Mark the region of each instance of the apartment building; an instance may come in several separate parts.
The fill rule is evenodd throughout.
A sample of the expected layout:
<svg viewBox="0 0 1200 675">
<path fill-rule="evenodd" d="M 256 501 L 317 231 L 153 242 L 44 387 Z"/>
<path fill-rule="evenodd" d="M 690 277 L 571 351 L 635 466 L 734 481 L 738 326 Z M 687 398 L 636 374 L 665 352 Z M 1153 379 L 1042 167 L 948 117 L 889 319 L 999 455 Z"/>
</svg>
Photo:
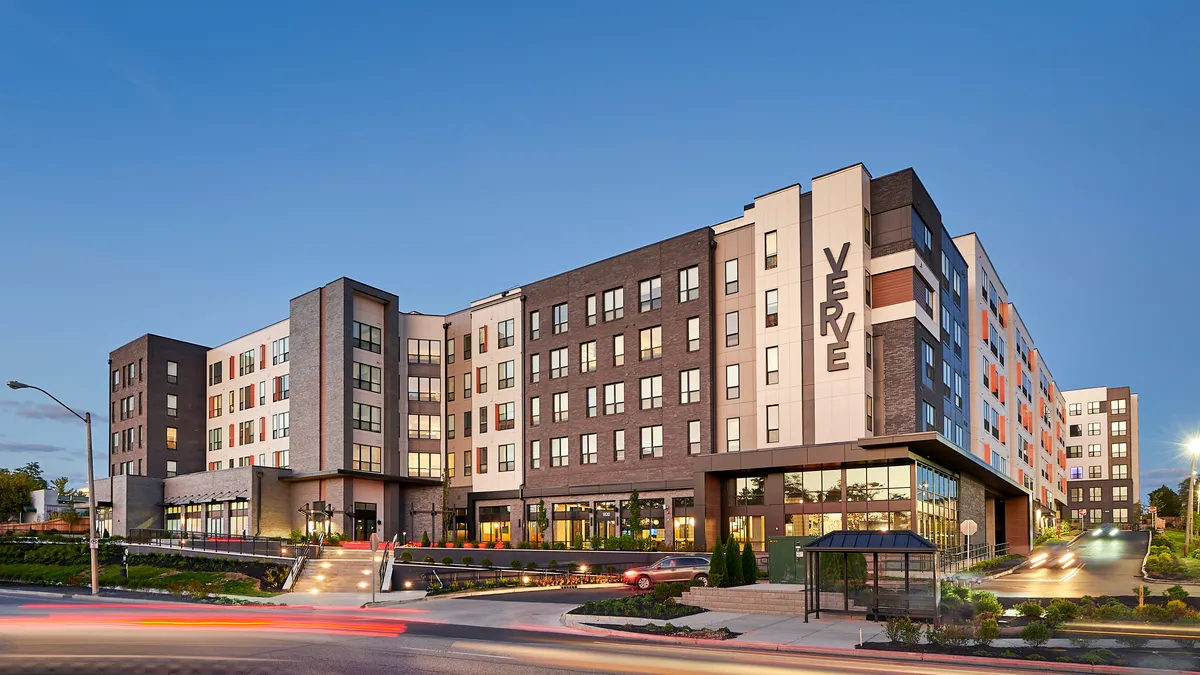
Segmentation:
<svg viewBox="0 0 1200 675">
<path fill-rule="evenodd" d="M 343 278 L 292 300 L 288 318 L 214 349 L 197 348 L 198 454 L 186 473 L 158 481 L 159 502 L 147 497 L 155 481 L 125 478 L 114 460 L 108 493 L 114 525 L 141 522 L 181 529 L 260 533 L 316 528 L 350 533 L 467 538 L 489 541 L 539 540 L 539 509 L 546 509 L 546 539 L 567 544 L 631 532 L 630 500 L 636 491 L 642 505 L 641 532 L 668 545 L 705 547 L 727 534 L 761 548 L 773 534 L 813 536 L 840 529 L 914 529 L 944 547 L 958 546 L 960 521 L 976 520 L 984 540 L 1027 550 L 1032 529 L 1065 512 L 1067 487 L 1066 402 L 976 234 L 953 237 L 932 198 L 911 169 L 875 178 L 860 164 L 756 197 L 734 218 L 492 295 L 445 315 L 402 312 L 396 295 Z"/>
<path fill-rule="evenodd" d="M 1133 516 L 1133 504 L 1140 499 L 1138 424 L 1138 395 L 1126 387 L 1095 387 L 1062 391 L 1067 410 L 1066 468 L 1069 518 L 1086 526 L 1108 523 L 1129 525 Z"/>
</svg>

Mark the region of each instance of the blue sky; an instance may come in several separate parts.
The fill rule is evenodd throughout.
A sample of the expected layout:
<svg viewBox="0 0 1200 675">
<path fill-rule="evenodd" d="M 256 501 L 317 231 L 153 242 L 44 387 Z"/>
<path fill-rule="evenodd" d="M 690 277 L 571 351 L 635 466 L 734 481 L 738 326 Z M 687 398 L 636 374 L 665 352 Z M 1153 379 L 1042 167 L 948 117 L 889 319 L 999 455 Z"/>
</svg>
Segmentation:
<svg viewBox="0 0 1200 675">
<path fill-rule="evenodd" d="M 1191 30 L 1200 17 L 1195 3 L 1006 3 L 985 9 L 950 3 L 752 3 L 456 4 L 455 10 L 370 2 L 349 9 L 328 3 L 0 2 L 0 378 L 37 382 L 76 407 L 104 412 L 107 352 L 146 332 L 215 345 L 285 317 L 288 299 L 343 275 L 392 290 L 407 309 L 446 313 L 484 295 L 736 215 L 754 196 L 861 160 L 877 176 L 912 165 L 934 197 L 952 234 L 978 232 L 1055 376 L 1064 387 L 1130 383 L 1141 396 L 1143 488 L 1176 483 L 1185 473 L 1178 441 L 1200 428 L 1191 345 L 1198 331 L 1195 208 L 1199 48 Z M 84 476 L 81 428 L 32 397 L 5 390 L 0 395 L 0 467 L 37 459 L 53 475 Z"/>
</svg>

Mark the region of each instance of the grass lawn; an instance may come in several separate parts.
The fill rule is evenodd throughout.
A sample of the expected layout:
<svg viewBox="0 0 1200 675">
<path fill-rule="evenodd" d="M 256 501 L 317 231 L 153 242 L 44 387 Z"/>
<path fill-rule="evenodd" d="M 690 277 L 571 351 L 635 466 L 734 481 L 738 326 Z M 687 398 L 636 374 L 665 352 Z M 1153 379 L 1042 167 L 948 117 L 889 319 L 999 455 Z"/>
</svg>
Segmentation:
<svg viewBox="0 0 1200 675">
<path fill-rule="evenodd" d="M 1192 558 L 1184 557 L 1184 551 L 1185 533 L 1180 531 L 1167 530 L 1161 535 L 1170 540 L 1172 552 L 1178 557 L 1187 575 L 1189 580 L 1200 580 L 1200 560 Z M 1200 545 L 1200 537 L 1193 536 L 1193 551 Z"/>
<path fill-rule="evenodd" d="M 271 597 L 279 593 L 260 590 L 255 579 L 230 573 L 217 572 L 176 571 L 171 569 L 146 565 L 137 565 L 129 567 L 129 579 L 121 577 L 121 565 L 106 565 L 100 569 L 100 583 L 104 586 L 118 586 L 131 589 L 155 589 L 168 590 L 172 584 L 186 584 L 193 580 L 205 583 L 220 582 L 222 593 L 261 597 Z M 0 564 L 0 579 L 38 584 L 67 584 L 69 580 L 82 584 L 87 584 L 90 576 L 89 566 L 49 565 L 22 563 Z"/>
</svg>

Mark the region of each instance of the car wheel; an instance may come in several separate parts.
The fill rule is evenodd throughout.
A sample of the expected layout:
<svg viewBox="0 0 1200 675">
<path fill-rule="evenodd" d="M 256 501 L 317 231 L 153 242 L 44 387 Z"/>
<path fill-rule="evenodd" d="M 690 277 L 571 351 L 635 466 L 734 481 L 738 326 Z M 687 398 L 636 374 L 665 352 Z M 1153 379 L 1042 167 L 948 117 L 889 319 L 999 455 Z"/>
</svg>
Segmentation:
<svg viewBox="0 0 1200 675">
<path fill-rule="evenodd" d="M 709 587 L 709 579 L 707 575 L 703 574 L 700 574 L 695 577 L 694 581 L 699 585 L 703 587 Z"/>
<path fill-rule="evenodd" d="M 641 590 L 648 590 L 652 587 L 652 582 L 648 576 L 643 575 L 638 578 L 636 582 L 637 588 Z"/>
</svg>

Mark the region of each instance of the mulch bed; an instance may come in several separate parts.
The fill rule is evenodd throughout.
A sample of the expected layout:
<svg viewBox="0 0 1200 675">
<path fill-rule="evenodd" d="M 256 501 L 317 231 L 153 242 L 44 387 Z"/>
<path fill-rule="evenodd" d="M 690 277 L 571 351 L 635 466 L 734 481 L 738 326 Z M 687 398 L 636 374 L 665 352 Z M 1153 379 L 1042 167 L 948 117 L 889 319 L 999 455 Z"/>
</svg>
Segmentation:
<svg viewBox="0 0 1200 675">
<path fill-rule="evenodd" d="M 669 632 L 663 629 L 662 625 L 657 625 L 657 629 L 651 629 L 641 625 L 626 624 L 622 625 L 610 624 L 586 624 L 593 626 L 613 630 L 635 633 L 664 636 L 712 640 L 726 640 L 738 637 L 742 634 L 726 630 L 704 628 L 700 629 L 692 629 L 686 626 L 673 626 L 674 630 Z"/>
</svg>

